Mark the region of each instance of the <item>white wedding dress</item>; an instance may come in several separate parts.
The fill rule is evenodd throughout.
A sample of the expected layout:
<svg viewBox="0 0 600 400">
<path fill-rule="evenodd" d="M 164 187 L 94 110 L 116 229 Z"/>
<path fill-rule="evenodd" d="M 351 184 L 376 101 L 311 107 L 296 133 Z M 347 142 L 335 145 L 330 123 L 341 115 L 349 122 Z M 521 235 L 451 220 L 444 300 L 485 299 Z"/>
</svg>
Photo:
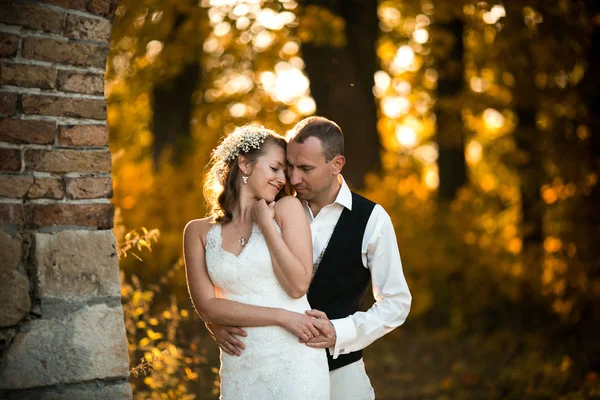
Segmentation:
<svg viewBox="0 0 600 400">
<path fill-rule="evenodd" d="M 330 398 L 329 375 L 325 350 L 310 348 L 299 342 L 296 336 L 279 326 L 243 328 L 249 333 L 243 340 L 246 347 L 239 356 L 231 356 L 221 351 L 220 356 L 221 400 L 266 400 L 270 399 L 293 400 L 321 400 Z M 252 305 L 282 308 L 300 313 L 310 309 L 306 296 L 299 299 L 292 299 L 283 289 L 274 273 L 270 254 L 263 235 L 258 225 L 253 224 L 250 238 L 238 257 L 222 249 L 221 224 L 213 224 L 206 237 L 206 262 L 208 273 L 220 297 Z M 279 226 L 273 221 L 277 231 L 281 233 Z"/>
</svg>

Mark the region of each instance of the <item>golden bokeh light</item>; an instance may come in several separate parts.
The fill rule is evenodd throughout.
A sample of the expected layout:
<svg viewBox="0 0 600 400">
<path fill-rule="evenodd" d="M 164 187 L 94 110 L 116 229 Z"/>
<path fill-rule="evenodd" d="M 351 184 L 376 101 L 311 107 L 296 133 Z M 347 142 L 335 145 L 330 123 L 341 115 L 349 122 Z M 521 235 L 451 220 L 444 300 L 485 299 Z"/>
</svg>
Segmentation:
<svg viewBox="0 0 600 400">
<path fill-rule="evenodd" d="M 497 130 L 503 127 L 505 120 L 505 118 L 502 113 L 492 108 L 487 108 L 483 114 L 484 121 L 488 129 L 493 130 Z"/>
<path fill-rule="evenodd" d="M 425 29 L 420 28 L 422 29 L 418 29 L 413 32 L 412 37 L 414 41 L 420 44 L 422 44 L 426 43 L 429 39 L 429 32 Z"/>
<path fill-rule="evenodd" d="M 484 12 L 483 15 L 483 19 L 486 24 L 495 24 L 501 18 L 506 16 L 506 12 L 504 7 L 501 5 L 494 5 L 489 12 Z"/>
<path fill-rule="evenodd" d="M 407 45 L 403 45 L 398 49 L 396 54 L 392 63 L 392 69 L 400 71 L 410 69 L 414 65 L 415 59 L 415 55 L 413 49 Z"/>
<path fill-rule="evenodd" d="M 407 113 L 410 109 L 411 104 L 407 98 L 399 96 L 388 96 L 381 100 L 381 105 L 383 113 L 387 116 L 391 118 L 397 118 Z"/>
<path fill-rule="evenodd" d="M 396 128 L 396 137 L 401 146 L 411 148 L 416 146 L 418 142 L 417 134 L 414 129 L 410 126 L 404 125 L 398 125 Z"/>
<path fill-rule="evenodd" d="M 473 165 L 478 163 L 482 158 L 482 153 L 483 147 L 478 141 L 474 140 L 469 142 L 467 146 L 465 156 L 466 154 L 466 160 L 469 164 Z"/>
</svg>

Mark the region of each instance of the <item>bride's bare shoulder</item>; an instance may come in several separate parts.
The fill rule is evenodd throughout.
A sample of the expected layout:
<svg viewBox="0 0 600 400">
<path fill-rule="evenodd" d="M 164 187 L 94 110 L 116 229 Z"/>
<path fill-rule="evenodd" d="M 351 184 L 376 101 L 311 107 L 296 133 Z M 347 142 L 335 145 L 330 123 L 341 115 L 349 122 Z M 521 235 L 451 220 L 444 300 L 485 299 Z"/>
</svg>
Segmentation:
<svg viewBox="0 0 600 400">
<path fill-rule="evenodd" d="M 285 196 L 280 199 L 276 202 L 275 207 L 276 213 L 277 211 L 294 212 L 302 212 L 302 205 L 300 201 L 296 197 L 292 196 Z"/>
<path fill-rule="evenodd" d="M 278 200 L 275 205 L 275 219 L 278 224 L 282 226 L 288 221 L 298 221 L 299 218 L 304 218 L 304 212 L 302 204 L 298 198 L 291 196 L 285 196 Z"/>
<path fill-rule="evenodd" d="M 203 241 L 211 227 L 215 224 L 214 217 L 210 216 L 205 218 L 192 220 L 187 223 L 184 229 L 184 236 L 190 235 L 200 237 Z"/>
</svg>

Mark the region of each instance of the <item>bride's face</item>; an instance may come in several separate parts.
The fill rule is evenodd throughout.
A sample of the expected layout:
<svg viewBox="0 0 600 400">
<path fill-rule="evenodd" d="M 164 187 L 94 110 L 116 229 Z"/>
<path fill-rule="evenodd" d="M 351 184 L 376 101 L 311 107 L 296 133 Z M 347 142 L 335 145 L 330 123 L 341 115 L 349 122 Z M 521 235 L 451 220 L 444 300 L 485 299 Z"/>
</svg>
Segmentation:
<svg viewBox="0 0 600 400">
<path fill-rule="evenodd" d="M 285 151 L 281 147 L 272 144 L 268 144 L 263 154 L 259 157 L 251 168 L 251 172 L 248 179 L 247 186 L 254 196 L 260 199 L 264 199 L 268 203 L 274 200 L 277 195 L 283 188 L 286 182 L 286 177 L 285 173 L 286 169 Z"/>
</svg>

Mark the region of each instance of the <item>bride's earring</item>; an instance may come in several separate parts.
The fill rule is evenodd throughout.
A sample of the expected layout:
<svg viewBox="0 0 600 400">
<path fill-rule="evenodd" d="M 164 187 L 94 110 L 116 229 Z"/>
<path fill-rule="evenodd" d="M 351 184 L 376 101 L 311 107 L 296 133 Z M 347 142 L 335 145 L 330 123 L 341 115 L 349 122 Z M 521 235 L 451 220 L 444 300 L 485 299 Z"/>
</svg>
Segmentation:
<svg viewBox="0 0 600 400">
<path fill-rule="evenodd" d="M 244 184 L 247 184 L 248 178 L 248 176 L 244 175 L 243 174 L 242 179 Z"/>
</svg>

